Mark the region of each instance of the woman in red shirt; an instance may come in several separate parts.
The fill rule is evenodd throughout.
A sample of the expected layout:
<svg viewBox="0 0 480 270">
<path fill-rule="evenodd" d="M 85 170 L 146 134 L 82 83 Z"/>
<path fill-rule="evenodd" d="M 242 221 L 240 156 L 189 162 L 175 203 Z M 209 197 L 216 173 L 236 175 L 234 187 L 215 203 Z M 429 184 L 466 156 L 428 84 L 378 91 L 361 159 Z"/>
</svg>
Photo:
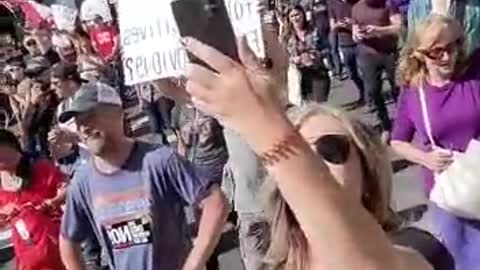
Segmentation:
<svg viewBox="0 0 480 270">
<path fill-rule="evenodd" d="M 58 246 L 58 240 L 61 214 L 60 205 L 64 199 L 64 192 L 63 188 L 64 176 L 52 163 L 46 160 L 33 160 L 22 151 L 19 141 L 14 134 L 7 130 L 0 130 L 0 223 L 9 223 L 12 229 L 12 239 L 16 256 L 17 270 L 63 270 L 64 266 L 61 261 Z"/>
</svg>

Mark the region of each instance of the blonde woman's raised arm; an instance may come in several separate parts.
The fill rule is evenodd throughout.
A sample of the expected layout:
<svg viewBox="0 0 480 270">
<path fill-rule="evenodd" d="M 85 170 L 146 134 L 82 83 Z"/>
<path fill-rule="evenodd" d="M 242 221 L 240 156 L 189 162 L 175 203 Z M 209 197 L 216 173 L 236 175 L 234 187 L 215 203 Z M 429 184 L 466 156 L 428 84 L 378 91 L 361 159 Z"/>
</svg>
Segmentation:
<svg viewBox="0 0 480 270">
<path fill-rule="evenodd" d="M 187 89 L 192 96 L 194 104 L 204 111 L 214 115 L 224 124 L 240 133 L 256 152 L 266 160 L 267 167 L 278 183 L 279 188 L 295 215 L 308 240 L 311 254 L 311 269 L 317 270 L 324 269 L 347 270 L 357 269 L 368 270 L 403 270 L 407 269 L 422 270 L 429 270 L 428 266 L 404 261 L 409 260 L 391 244 L 389 239 L 370 214 L 357 202 L 352 199 L 334 180 L 323 161 L 317 157 L 282 112 L 282 107 L 272 93 L 283 87 L 284 81 L 276 74 L 269 73 L 262 68 L 244 40 L 240 42 L 239 48 L 242 64 L 236 62 L 216 50 L 188 37 L 182 41 L 187 49 L 212 67 L 216 72 L 195 64 L 189 65 Z M 408 269 L 403 266 L 413 266 Z"/>
</svg>

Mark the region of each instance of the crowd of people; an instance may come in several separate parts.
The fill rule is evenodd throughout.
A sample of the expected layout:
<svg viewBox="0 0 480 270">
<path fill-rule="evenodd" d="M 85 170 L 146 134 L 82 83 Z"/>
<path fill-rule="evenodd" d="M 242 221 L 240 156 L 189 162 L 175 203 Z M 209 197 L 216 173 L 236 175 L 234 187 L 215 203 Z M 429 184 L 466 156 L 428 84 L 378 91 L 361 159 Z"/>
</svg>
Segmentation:
<svg viewBox="0 0 480 270">
<path fill-rule="evenodd" d="M 95 14 L 90 20 L 80 20 L 74 31 L 58 30 L 54 24 L 25 25 L 21 41 L 4 44 L 0 89 L 9 102 L 2 108 L 8 119 L 0 132 L 0 227 L 11 229 L 17 270 L 148 269 L 219 270 L 219 242 L 232 226 L 237 233 L 242 262 L 246 270 L 276 269 L 283 270 L 357 269 L 472 270 L 480 268 L 480 221 L 460 216 L 433 202 L 429 203 L 431 231 L 414 227 L 392 207 L 393 175 L 390 158 L 391 152 L 422 167 L 425 195 L 428 199 L 438 176 L 455 162 L 455 153 L 465 152 L 471 140 L 479 137 L 480 105 L 480 5 L 475 0 L 305 0 L 292 2 L 272 1 L 260 15 L 270 18 L 262 24 L 266 59 L 258 59 L 244 38 L 238 40 L 239 62 L 191 37 L 182 37 L 181 42 L 185 49 L 212 68 L 190 63 L 184 77 L 162 79 L 128 87 L 123 82 L 120 34 L 116 22 Z M 149 119 L 150 132 L 161 139 L 153 142 L 130 137 L 130 123 L 126 120 L 127 94 L 133 87 L 141 110 Z M 335 108 L 328 104 L 333 83 L 350 79 L 358 99 L 346 108 Z M 378 119 L 379 127 L 371 127 L 347 112 L 363 106 Z M 393 102 L 395 114 L 392 120 L 388 108 L 388 98 Z"/>
</svg>

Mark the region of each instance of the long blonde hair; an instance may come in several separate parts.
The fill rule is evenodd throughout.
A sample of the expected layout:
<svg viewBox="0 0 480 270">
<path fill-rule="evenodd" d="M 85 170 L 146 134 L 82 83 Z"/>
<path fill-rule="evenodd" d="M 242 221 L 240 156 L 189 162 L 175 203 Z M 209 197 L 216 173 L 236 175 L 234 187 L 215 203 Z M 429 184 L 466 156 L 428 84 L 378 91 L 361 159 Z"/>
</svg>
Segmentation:
<svg viewBox="0 0 480 270">
<path fill-rule="evenodd" d="M 345 112 L 323 105 L 312 103 L 291 110 L 289 116 L 294 125 L 300 127 L 313 116 L 324 115 L 335 118 L 344 126 L 359 152 L 361 159 L 364 177 L 363 181 L 362 202 L 364 206 L 384 229 L 389 232 L 399 226 L 399 220 L 390 208 L 391 195 L 392 171 L 385 146 L 381 141 L 378 135 L 360 121 L 349 117 Z M 265 209 L 271 228 L 271 242 L 265 259 L 274 269 L 289 270 L 304 270 L 309 268 L 309 250 L 307 240 L 294 215 L 272 179 L 266 179 L 264 190 L 268 199 Z"/>
<path fill-rule="evenodd" d="M 419 49 L 428 50 L 432 48 L 439 40 L 443 31 L 449 31 L 454 33 L 458 33 L 461 45 L 455 68 L 454 75 L 460 75 L 465 68 L 466 60 L 466 52 L 464 46 L 464 32 L 462 27 L 456 19 L 446 16 L 438 14 L 431 14 L 417 27 L 415 32 L 409 40 L 401 53 L 397 69 L 397 79 L 400 86 L 412 87 L 417 87 L 427 79 L 428 73 L 427 68 L 423 59 L 424 57 L 419 51 Z"/>
</svg>

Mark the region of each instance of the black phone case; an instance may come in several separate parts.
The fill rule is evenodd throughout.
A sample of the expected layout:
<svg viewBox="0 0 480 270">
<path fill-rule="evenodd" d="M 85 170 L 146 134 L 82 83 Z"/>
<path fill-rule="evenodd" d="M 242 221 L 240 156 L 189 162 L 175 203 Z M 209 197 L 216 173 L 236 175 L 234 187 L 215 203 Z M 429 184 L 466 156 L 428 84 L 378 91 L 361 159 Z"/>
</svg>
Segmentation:
<svg viewBox="0 0 480 270">
<path fill-rule="evenodd" d="M 178 0 L 171 3 L 172 9 L 181 37 L 192 37 L 216 49 L 235 60 L 239 61 L 235 35 L 223 0 Z M 200 64 L 211 69 L 208 65 L 193 55 L 188 52 L 188 57 L 192 63 Z"/>
</svg>

